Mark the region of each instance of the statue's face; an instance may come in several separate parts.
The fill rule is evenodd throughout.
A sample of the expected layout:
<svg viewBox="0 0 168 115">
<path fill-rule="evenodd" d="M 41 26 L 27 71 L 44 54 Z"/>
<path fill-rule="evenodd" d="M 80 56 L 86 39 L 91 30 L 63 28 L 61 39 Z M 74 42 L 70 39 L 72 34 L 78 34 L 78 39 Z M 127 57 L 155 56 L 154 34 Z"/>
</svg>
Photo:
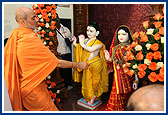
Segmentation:
<svg viewBox="0 0 168 115">
<path fill-rule="evenodd" d="M 88 26 L 87 29 L 87 34 L 88 38 L 93 38 L 97 36 L 96 29 L 93 27 Z"/>
<path fill-rule="evenodd" d="M 123 42 L 127 42 L 129 40 L 128 33 L 126 32 L 122 29 L 121 28 L 118 32 L 118 40 L 122 43 Z"/>
</svg>

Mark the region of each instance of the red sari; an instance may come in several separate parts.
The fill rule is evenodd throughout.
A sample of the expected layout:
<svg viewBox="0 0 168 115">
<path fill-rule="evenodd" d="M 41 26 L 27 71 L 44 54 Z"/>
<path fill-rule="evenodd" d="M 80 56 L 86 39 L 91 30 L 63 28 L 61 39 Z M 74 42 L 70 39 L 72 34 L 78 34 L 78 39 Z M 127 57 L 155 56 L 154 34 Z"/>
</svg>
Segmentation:
<svg viewBox="0 0 168 115">
<path fill-rule="evenodd" d="M 108 99 L 108 103 L 105 110 L 108 111 L 121 111 L 125 110 L 127 102 L 128 99 L 131 91 L 131 82 L 130 78 L 126 75 L 124 73 L 122 65 L 115 63 L 115 61 L 113 61 L 113 67 L 114 71 L 113 84 L 112 89 L 109 100 Z M 120 44 L 115 53 L 116 54 L 116 58 L 119 60 L 121 60 L 123 57 L 126 51 L 126 47 L 121 48 L 121 46 Z M 113 46 L 112 51 L 114 48 Z"/>
<path fill-rule="evenodd" d="M 132 85 L 131 80 L 127 75 L 125 75 L 123 68 L 123 64 L 118 64 L 113 60 L 112 64 L 108 64 L 108 71 L 111 71 L 112 67 L 114 71 L 113 82 L 113 84 L 109 100 L 107 105 L 105 111 L 122 111 L 126 109 L 127 102 L 130 95 L 132 89 L 131 86 Z M 118 60 L 122 60 L 124 55 L 125 55 L 127 46 L 122 46 L 118 41 L 117 32 L 120 27 L 124 27 L 128 28 L 129 32 L 129 33 L 132 37 L 132 33 L 128 26 L 123 25 L 119 27 L 118 28 L 115 33 L 113 38 L 109 53 L 110 53 L 110 56 L 112 56 L 112 52 L 114 51 L 113 55 L 115 55 L 115 58 Z M 129 39 L 131 39 L 130 37 Z"/>
</svg>

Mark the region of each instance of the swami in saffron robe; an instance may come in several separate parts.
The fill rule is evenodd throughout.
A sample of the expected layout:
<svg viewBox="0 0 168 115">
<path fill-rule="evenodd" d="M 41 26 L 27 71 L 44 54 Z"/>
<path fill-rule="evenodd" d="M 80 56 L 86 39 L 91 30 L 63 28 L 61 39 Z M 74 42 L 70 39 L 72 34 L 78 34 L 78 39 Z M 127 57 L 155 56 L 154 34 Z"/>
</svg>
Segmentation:
<svg viewBox="0 0 168 115">
<path fill-rule="evenodd" d="M 106 62 L 104 56 L 105 45 L 100 41 L 96 39 L 97 40 L 93 40 L 87 44 L 87 46 L 91 46 L 100 44 L 104 46 L 100 49 L 99 55 L 90 60 L 88 60 L 89 57 L 91 52 L 88 51 L 84 49 L 78 43 L 74 50 L 74 61 L 79 62 L 83 61 L 89 63 L 90 65 L 88 69 L 84 70 L 78 69 L 80 68 L 74 69 L 73 76 L 73 78 L 75 82 L 82 82 L 82 88 L 81 90 L 82 94 L 86 101 L 89 101 L 96 96 L 96 100 L 100 99 L 100 95 L 101 96 L 103 92 L 107 92 L 108 90 L 108 80 L 107 67 Z"/>
<path fill-rule="evenodd" d="M 7 87 L 9 95 L 13 110 L 16 111 L 28 110 L 33 111 L 54 111 L 58 110 L 55 105 L 45 85 L 44 81 L 47 76 L 55 69 L 58 63 L 58 60 L 52 52 L 43 44 L 41 40 L 38 36 L 33 30 L 25 28 L 17 28 L 12 31 L 4 50 L 4 74 Z"/>
</svg>

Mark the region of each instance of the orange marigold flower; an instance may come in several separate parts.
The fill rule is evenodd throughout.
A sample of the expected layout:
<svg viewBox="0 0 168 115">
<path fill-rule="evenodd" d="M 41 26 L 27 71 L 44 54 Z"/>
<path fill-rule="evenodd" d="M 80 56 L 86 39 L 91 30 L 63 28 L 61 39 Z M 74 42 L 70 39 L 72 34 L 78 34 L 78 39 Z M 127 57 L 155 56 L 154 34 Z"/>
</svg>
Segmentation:
<svg viewBox="0 0 168 115">
<path fill-rule="evenodd" d="M 51 39 L 47 37 L 46 39 L 45 37 L 45 40 L 49 40 Z"/>
<path fill-rule="evenodd" d="M 154 58 L 155 60 L 163 58 L 162 57 L 161 52 L 159 51 L 157 51 L 153 53 Z"/>
<path fill-rule="evenodd" d="M 56 9 L 56 5 L 54 4 L 53 3 L 52 8 Z"/>
<path fill-rule="evenodd" d="M 139 64 L 138 69 L 139 71 L 143 71 L 147 69 L 147 64 Z"/>
<path fill-rule="evenodd" d="M 51 25 L 50 28 L 52 30 L 53 30 L 57 27 L 52 25 Z"/>
<path fill-rule="evenodd" d="M 36 9 L 35 12 L 35 14 L 39 14 L 41 11 L 41 9 Z"/>
<path fill-rule="evenodd" d="M 50 80 L 46 80 L 46 84 L 50 84 L 51 83 Z"/>
<path fill-rule="evenodd" d="M 42 34 L 46 34 L 45 30 L 42 30 L 41 32 Z"/>
<path fill-rule="evenodd" d="M 159 75 L 160 74 L 164 75 L 164 67 L 165 66 L 161 67 Z"/>
<path fill-rule="evenodd" d="M 164 18 L 164 16 L 163 16 L 159 13 L 155 14 L 155 16 L 153 18 L 156 20 L 160 20 Z"/>
<path fill-rule="evenodd" d="M 37 23 L 41 26 L 45 26 L 45 24 L 43 23 Z"/>
<path fill-rule="evenodd" d="M 55 14 L 56 16 L 56 10 L 55 9 L 51 11 L 52 15 Z"/>
<path fill-rule="evenodd" d="M 55 35 L 55 33 L 51 32 L 49 32 L 49 36 L 51 37 Z"/>
<path fill-rule="evenodd" d="M 36 10 L 36 6 L 34 5 L 32 6 L 33 10 Z"/>
<path fill-rule="evenodd" d="M 149 47 L 154 51 L 157 51 L 159 48 L 159 44 L 158 43 L 155 43 Z"/>
<path fill-rule="evenodd" d="M 128 68 L 123 68 L 124 73 L 126 73 L 127 74 L 129 70 Z"/>
<path fill-rule="evenodd" d="M 47 12 L 49 12 L 53 9 L 52 8 L 51 6 L 46 6 Z"/>
<path fill-rule="evenodd" d="M 134 70 L 129 70 L 127 74 L 131 77 L 132 77 L 135 72 Z"/>
<path fill-rule="evenodd" d="M 52 14 L 52 19 L 55 19 L 56 18 L 56 14 Z"/>
<path fill-rule="evenodd" d="M 140 33 L 139 31 L 139 36 L 142 37 L 145 35 L 145 32 L 141 31 Z"/>
<path fill-rule="evenodd" d="M 144 28 L 148 28 L 149 24 L 149 21 L 146 21 L 142 23 Z"/>
<path fill-rule="evenodd" d="M 44 37 L 44 34 L 41 34 L 41 37 Z"/>
<path fill-rule="evenodd" d="M 137 60 L 142 60 L 143 59 L 143 55 L 141 50 L 136 56 Z"/>
<path fill-rule="evenodd" d="M 54 94 L 52 96 L 54 100 L 56 97 L 56 93 L 52 93 Z"/>
<path fill-rule="evenodd" d="M 38 31 L 36 32 L 39 34 L 42 32 Z"/>
<path fill-rule="evenodd" d="M 133 48 L 137 45 L 138 45 L 138 42 L 137 41 L 133 41 L 131 45 L 132 49 Z"/>
<path fill-rule="evenodd" d="M 126 62 L 125 65 L 125 67 L 130 67 L 131 63 Z"/>
<path fill-rule="evenodd" d="M 133 60 L 135 58 L 131 51 L 128 51 L 126 55 L 128 59 L 129 60 Z"/>
<path fill-rule="evenodd" d="M 133 38 L 135 39 L 139 37 L 139 33 L 137 32 L 135 32 L 132 37 Z"/>
<path fill-rule="evenodd" d="M 153 54 L 154 53 L 150 52 L 148 54 L 147 52 L 146 58 L 151 61 L 153 58 Z"/>
<path fill-rule="evenodd" d="M 155 62 L 151 62 L 149 65 L 149 69 L 153 70 L 151 71 L 156 71 L 157 67 L 157 63 Z"/>
<path fill-rule="evenodd" d="M 50 40 L 49 45 L 53 45 L 53 44 Z"/>
<path fill-rule="evenodd" d="M 42 17 L 43 19 L 47 19 L 48 18 L 48 14 L 43 14 Z"/>
<path fill-rule="evenodd" d="M 44 4 L 38 4 L 38 7 L 42 8 L 43 6 L 44 8 Z"/>
<path fill-rule="evenodd" d="M 159 34 L 164 35 L 164 27 L 160 27 L 159 30 Z"/>
<path fill-rule="evenodd" d="M 141 37 L 140 41 L 143 42 L 147 42 L 148 41 L 148 37 L 149 36 L 145 35 Z"/>
<path fill-rule="evenodd" d="M 160 40 L 161 37 L 159 33 L 156 33 L 154 36 L 155 41 L 156 40 Z"/>
<path fill-rule="evenodd" d="M 51 21 L 51 25 L 55 25 L 56 23 L 56 21 Z"/>
<path fill-rule="evenodd" d="M 162 11 L 164 15 L 164 6 L 162 10 Z"/>
<path fill-rule="evenodd" d="M 59 98 L 58 97 L 57 102 L 60 102 L 62 100 Z"/>
<path fill-rule="evenodd" d="M 165 81 L 164 80 L 164 75 L 163 75 L 159 73 L 160 74 L 157 74 L 156 78 L 161 82 Z"/>
<path fill-rule="evenodd" d="M 46 18 L 45 21 L 48 22 L 50 21 L 50 18 Z"/>
<path fill-rule="evenodd" d="M 55 82 L 51 82 L 51 86 L 53 89 L 56 85 L 56 83 Z"/>
<path fill-rule="evenodd" d="M 157 74 L 155 72 L 151 72 L 149 76 L 148 75 L 148 79 L 152 82 L 156 82 L 157 80 L 156 76 L 157 78 Z"/>
<path fill-rule="evenodd" d="M 157 29 L 158 28 L 161 27 L 162 22 L 160 20 L 159 22 L 155 22 L 153 23 Z"/>
<path fill-rule="evenodd" d="M 46 9 L 42 9 L 41 12 L 42 15 L 46 15 L 47 14 L 47 10 Z"/>
<path fill-rule="evenodd" d="M 124 56 L 124 61 L 127 62 L 128 61 L 128 57 L 126 56 Z"/>
<path fill-rule="evenodd" d="M 138 77 L 141 78 L 143 78 L 146 74 L 146 72 L 144 71 L 139 71 L 138 73 Z"/>
</svg>

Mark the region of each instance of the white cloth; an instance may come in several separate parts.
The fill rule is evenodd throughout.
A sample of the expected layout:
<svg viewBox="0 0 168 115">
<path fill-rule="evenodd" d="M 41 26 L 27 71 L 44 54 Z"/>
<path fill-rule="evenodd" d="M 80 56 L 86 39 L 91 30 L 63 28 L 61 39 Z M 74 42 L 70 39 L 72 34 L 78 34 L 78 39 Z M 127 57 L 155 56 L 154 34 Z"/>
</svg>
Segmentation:
<svg viewBox="0 0 168 115">
<path fill-rule="evenodd" d="M 65 27 L 61 24 L 60 23 L 61 26 L 59 30 L 60 32 L 63 36 L 63 38 L 57 31 L 57 37 L 58 43 L 57 52 L 61 53 L 61 55 L 64 54 L 71 53 L 71 51 L 69 47 L 67 46 L 65 41 L 64 38 L 69 38 L 70 40 L 71 41 L 72 41 L 72 37 L 73 37 L 70 31 L 67 27 Z"/>
</svg>

